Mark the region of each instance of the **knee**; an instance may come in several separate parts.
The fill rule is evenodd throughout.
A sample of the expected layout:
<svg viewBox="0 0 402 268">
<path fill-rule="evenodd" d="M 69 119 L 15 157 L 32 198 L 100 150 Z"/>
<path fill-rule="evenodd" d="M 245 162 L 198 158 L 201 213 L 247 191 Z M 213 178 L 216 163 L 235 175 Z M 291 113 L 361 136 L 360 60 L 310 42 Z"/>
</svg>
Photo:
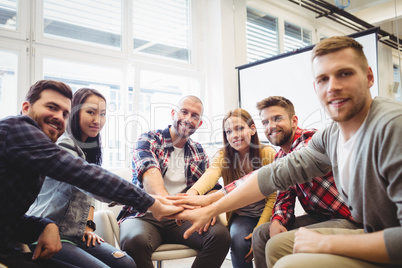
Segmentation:
<svg viewBox="0 0 402 268">
<path fill-rule="evenodd" d="M 221 247 L 229 248 L 231 243 L 231 237 L 229 232 L 226 227 L 221 224 L 217 224 L 208 230 L 210 239 L 220 246 Z"/>
<path fill-rule="evenodd" d="M 137 266 L 135 263 L 135 262 L 132 257 L 129 256 L 126 252 L 119 250 L 112 252 L 112 255 L 115 260 L 113 267 L 120 268 L 129 267 L 136 268 Z"/>
<path fill-rule="evenodd" d="M 134 256 L 134 254 L 138 254 L 147 251 L 148 247 L 150 252 L 151 251 L 151 247 L 149 244 L 149 240 L 143 235 L 125 235 L 121 237 L 121 249 L 127 252 L 130 256 Z"/>
<path fill-rule="evenodd" d="M 235 251 L 239 249 L 245 248 L 249 248 L 251 243 L 250 244 L 250 240 L 246 240 L 244 235 L 240 233 L 236 232 L 231 232 L 231 249 Z"/>
</svg>

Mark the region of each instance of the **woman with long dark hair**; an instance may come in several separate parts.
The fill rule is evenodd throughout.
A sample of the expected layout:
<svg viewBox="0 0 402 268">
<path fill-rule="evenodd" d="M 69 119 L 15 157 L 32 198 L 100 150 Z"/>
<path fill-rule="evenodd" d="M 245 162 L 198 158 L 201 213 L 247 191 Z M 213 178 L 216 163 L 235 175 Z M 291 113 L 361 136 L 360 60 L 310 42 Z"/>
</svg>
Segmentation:
<svg viewBox="0 0 402 268">
<path fill-rule="evenodd" d="M 102 238 L 95 234 L 96 225 L 93 221 L 95 200 L 86 193 L 72 185 L 46 177 L 40 193 L 28 211 L 27 215 L 49 218 L 58 225 L 63 248 L 51 259 L 56 263 L 60 263 L 80 267 L 136 267 L 134 260 L 124 252 L 104 242 Z M 72 154 L 82 158 L 91 163 L 101 166 L 102 158 L 101 141 L 100 132 L 106 122 L 106 98 L 95 89 L 81 88 L 74 93 L 72 101 L 72 109 L 67 128 L 67 133 L 58 140 L 57 144 Z M 35 244 L 32 244 L 30 250 L 35 250 Z"/>
</svg>

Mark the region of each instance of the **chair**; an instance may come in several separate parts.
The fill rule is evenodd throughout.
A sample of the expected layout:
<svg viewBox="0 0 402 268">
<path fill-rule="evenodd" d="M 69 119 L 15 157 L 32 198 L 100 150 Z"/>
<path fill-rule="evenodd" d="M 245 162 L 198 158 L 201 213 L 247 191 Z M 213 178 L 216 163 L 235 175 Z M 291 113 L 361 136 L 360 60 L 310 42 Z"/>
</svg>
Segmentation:
<svg viewBox="0 0 402 268">
<path fill-rule="evenodd" d="M 102 237 L 106 242 L 118 248 L 120 247 L 120 231 L 119 227 L 117 223 L 116 217 L 111 210 L 101 210 L 99 211 L 95 211 L 94 216 L 94 220 L 97 226 L 95 233 Z M 192 257 L 196 256 L 198 254 L 198 250 L 193 249 L 181 244 L 161 244 L 155 251 L 152 255 L 152 261 L 156 262 L 156 268 L 162 268 L 162 262 L 165 260 L 171 260 Z"/>
</svg>

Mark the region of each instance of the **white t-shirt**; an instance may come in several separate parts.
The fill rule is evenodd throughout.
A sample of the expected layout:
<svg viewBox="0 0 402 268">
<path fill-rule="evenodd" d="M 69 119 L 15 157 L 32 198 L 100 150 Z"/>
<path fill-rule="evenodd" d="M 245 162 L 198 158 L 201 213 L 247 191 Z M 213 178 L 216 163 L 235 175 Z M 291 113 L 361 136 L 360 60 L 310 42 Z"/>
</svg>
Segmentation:
<svg viewBox="0 0 402 268">
<path fill-rule="evenodd" d="M 164 184 L 166 188 L 170 195 L 175 195 L 183 191 L 187 186 L 185 174 L 184 148 L 180 148 L 174 147 L 174 150 L 172 151 L 164 178 Z"/>
<path fill-rule="evenodd" d="M 362 132 L 363 127 L 366 121 L 365 119 L 363 123 L 360 127 L 349 140 L 345 142 L 345 140 L 341 132 L 339 135 L 338 142 L 338 150 L 337 154 L 338 166 L 341 184 L 341 188 L 342 188 L 345 194 L 347 194 L 349 189 L 349 183 L 353 169 L 356 167 L 355 162 L 355 155 L 356 151 L 355 149 L 357 145 L 359 140 L 361 140 Z"/>
</svg>

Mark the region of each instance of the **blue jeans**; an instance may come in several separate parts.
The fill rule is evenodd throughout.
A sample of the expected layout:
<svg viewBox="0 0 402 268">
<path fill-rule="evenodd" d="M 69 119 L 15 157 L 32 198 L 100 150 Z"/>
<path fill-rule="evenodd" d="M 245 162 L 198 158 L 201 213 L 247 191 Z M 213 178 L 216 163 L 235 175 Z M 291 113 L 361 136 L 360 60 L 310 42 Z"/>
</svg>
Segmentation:
<svg viewBox="0 0 402 268">
<path fill-rule="evenodd" d="M 251 240 L 245 240 L 245 237 L 252 233 L 259 220 L 258 216 L 254 218 L 255 217 L 240 216 L 235 213 L 233 213 L 230 226 L 231 244 L 231 256 L 232 266 L 235 268 L 253 268 L 253 262 L 246 262 L 245 257 L 250 250 L 251 246 Z"/>
<path fill-rule="evenodd" d="M 62 249 L 51 258 L 54 262 L 62 263 L 68 265 L 72 267 L 89 268 L 102 267 L 126 267 L 135 268 L 137 267 L 133 259 L 125 253 L 122 257 L 115 257 L 114 252 L 123 252 L 118 249 L 114 247 L 107 243 L 96 244 L 96 246 L 87 247 L 86 242 L 79 241 L 77 245 L 67 242 L 62 242 Z M 36 245 L 30 246 L 32 252 L 34 252 Z"/>
</svg>

